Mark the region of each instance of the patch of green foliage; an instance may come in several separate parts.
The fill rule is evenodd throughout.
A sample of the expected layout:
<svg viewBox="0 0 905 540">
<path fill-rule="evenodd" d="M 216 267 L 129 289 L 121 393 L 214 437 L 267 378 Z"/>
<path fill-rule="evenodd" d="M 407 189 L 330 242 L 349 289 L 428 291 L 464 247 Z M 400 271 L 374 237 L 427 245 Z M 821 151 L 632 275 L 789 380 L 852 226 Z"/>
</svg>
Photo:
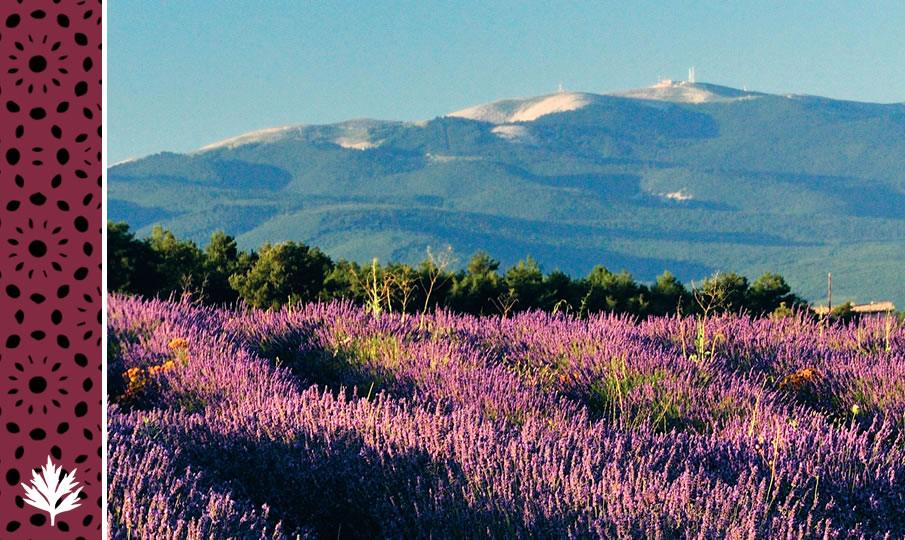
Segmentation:
<svg viewBox="0 0 905 540">
<path fill-rule="evenodd" d="M 239 251 L 233 238 L 218 230 L 202 251 L 190 240 L 180 240 L 171 232 L 156 227 L 150 237 L 138 241 L 125 223 L 108 223 L 110 290 L 152 297 L 186 293 L 202 304 L 229 304 L 241 299 L 253 307 L 279 309 L 283 304 L 345 298 L 369 307 L 376 317 L 387 311 L 413 315 L 444 307 L 467 314 L 504 314 L 530 310 L 561 312 L 581 317 L 600 311 L 644 317 L 677 313 L 745 312 L 762 317 L 780 309 L 790 310 L 803 303 L 779 274 L 767 272 L 751 285 L 746 278 L 734 273 L 720 273 L 704 280 L 690 292 L 671 272 L 663 272 L 652 286 L 637 282 L 625 269 L 617 274 L 598 264 L 587 277 L 575 279 L 558 269 L 545 275 L 537 262 L 529 256 L 502 272 L 498 261 L 479 249 L 462 269 L 455 270 L 452 252 L 431 253 L 418 267 L 393 262 L 380 265 L 377 260 L 366 266 L 344 260 L 333 261 L 318 249 L 297 242 L 267 243 L 255 252 Z M 697 302 L 694 294 L 719 299 L 706 307 Z"/>
</svg>

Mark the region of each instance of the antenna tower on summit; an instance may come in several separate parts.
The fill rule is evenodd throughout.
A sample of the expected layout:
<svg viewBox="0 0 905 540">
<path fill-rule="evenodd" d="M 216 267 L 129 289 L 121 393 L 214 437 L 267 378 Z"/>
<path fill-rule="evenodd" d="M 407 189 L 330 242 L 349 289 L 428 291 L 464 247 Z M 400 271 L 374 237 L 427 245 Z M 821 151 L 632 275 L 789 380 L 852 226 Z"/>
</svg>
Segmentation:
<svg viewBox="0 0 905 540">
<path fill-rule="evenodd" d="M 688 82 L 693 83 L 695 83 L 695 69 L 693 65 L 688 71 Z"/>
<path fill-rule="evenodd" d="M 557 93 L 561 94 L 565 92 L 564 91 L 562 83 L 559 83 Z"/>
</svg>

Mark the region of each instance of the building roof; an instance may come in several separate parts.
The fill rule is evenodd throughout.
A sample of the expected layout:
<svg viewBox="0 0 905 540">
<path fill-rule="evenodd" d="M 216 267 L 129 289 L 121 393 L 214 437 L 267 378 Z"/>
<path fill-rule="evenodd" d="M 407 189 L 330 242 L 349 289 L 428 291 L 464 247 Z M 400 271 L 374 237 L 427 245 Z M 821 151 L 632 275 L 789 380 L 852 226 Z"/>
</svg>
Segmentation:
<svg viewBox="0 0 905 540">
<path fill-rule="evenodd" d="M 882 302 L 872 302 L 868 304 L 854 304 L 853 302 L 849 302 L 852 312 L 857 313 L 881 313 L 894 312 L 896 309 L 893 303 L 888 301 Z M 817 306 L 812 308 L 815 313 L 819 315 L 823 315 L 827 314 L 828 310 L 827 306 Z"/>
</svg>

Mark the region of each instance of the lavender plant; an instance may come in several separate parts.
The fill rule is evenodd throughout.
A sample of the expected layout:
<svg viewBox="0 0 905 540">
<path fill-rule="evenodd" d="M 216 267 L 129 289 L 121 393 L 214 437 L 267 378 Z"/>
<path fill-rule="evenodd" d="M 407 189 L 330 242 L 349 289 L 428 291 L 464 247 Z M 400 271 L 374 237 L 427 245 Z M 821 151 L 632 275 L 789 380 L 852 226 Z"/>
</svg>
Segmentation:
<svg viewBox="0 0 905 540">
<path fill-rule="evenodd" d="M 426 537 L 899 538 L 905 535 L 905 331 L 872 319 L 828 326 L 823 333 L 806 317 L 763 319 L 714 314 L 706 319 L 707 355 L 686 354 L 703 321 L 682 317 L 654 318 L 639 322 L 625 316 L 597 315 L 582 319 L 536 311 L 481 318 L 440 311 L 409 318 L 385 312 L 379 317 L 348 302 L 304 305 L 278 311 L 203 308 L 186 303 L 110 296 L 108 524 L 113 538 L 302 537 Z M 122 374 L 138 369 L 150 380 L 141 400 L 122 400 L 128 389 Z"/>
</svg>

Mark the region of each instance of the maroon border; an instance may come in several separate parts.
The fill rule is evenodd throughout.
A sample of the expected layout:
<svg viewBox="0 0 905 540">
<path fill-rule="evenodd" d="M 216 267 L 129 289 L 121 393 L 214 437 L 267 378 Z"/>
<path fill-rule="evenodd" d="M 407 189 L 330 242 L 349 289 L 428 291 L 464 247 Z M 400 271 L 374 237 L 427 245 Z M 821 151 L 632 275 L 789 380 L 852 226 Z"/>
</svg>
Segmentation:
<svg viewBox="0 0 905 540">
<path fill-rule="evenodd" d="M 0 442 L 0 538 L 97 538 L 102 536 L 102 458 L 103 412 L 101 343 L 103 298 L 102 287 L 102 89 L 102 6 L 99 0 L 4 0 L 0 16 L 0 149 Z M 45 512 L 24 503 L 22 483 L 31 482 L 32 470 L 45 464 L 49 455 L 64 471 L 73 471 L 85 497 L 78 508 L 58 515 L 52 528 Z"/>
</svg>

